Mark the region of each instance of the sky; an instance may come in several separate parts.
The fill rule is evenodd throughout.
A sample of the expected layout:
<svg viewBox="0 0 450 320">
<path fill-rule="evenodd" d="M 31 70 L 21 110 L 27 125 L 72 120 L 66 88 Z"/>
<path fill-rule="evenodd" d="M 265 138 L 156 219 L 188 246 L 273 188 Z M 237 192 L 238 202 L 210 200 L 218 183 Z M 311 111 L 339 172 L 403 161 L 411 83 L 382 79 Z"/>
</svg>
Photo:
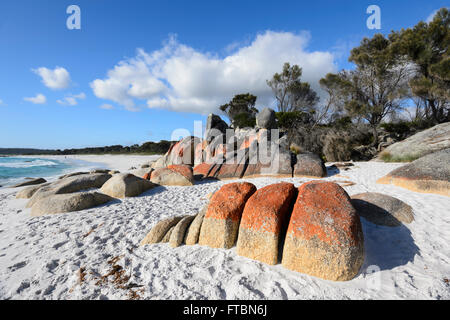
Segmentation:
<svg viewBox="0 0 450 320">
<path fill-rule="evenodd" d="M 46 148 L 53 149 L 77 148 L 120 144 L 125 145 L 140 144 L 146 141 L 170 140 L 175 129 L 183 128 L 193 132 L 195 120 L 205 122 L 207 115 L 212 112 L 219 114 L 218 106 L 230 100 L 235 94 L 249 92 L 257 96 L 257 108 L 275 107 L 272 93 L 265 81 L 281 70 L 284 62 L 301 65 L 303 72 L 302 81 L 307 81 L 321 94 L 317 81 L 327 73 L 353 67 L 347 60 L 351 49 L 359 44 L 362 38 L 414 26 L 418 21 L 430 19 L 437 9 L 448 5 L 448 1 L 398 0 L 393 1 L 335 0 L 297 1 L 211 0 L 207 1 L 165 0 L 69 0 L 6 0 L 0 2 L 0 147 Z M 379 6 L 381 14 L 381 29 L 368 29 L 366 22 L 371 14 L 365 11 L 371 5 Z M 74 11 L 65 12 L 71 4 L 80 7 L 80 29 L 68 29 L 67 22 Z"/>
</svg>

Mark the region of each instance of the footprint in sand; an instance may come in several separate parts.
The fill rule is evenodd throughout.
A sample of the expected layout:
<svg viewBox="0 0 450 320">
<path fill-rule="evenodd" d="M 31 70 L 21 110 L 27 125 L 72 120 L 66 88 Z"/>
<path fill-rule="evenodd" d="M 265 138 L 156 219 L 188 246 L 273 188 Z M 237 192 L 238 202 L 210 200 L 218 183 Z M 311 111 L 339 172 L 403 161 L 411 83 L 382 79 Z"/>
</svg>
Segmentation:
<svg viewBox="0 0 450 320">
<path fill-rule="evenodd" d="M 17 263 L 9 267 L 8 266 L 8 270 L 13 272 L 17 270 L 22 268 L 27 265 L 28 261 L 24 261 Z"/>
</svg>

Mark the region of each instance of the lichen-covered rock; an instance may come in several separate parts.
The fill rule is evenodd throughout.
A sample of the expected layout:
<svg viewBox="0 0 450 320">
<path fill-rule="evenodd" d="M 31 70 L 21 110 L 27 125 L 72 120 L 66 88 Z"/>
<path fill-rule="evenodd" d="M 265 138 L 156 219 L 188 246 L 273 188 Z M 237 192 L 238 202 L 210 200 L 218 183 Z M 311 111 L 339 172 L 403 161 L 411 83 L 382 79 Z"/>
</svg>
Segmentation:
<svg viewBox="0 0 450 320">
<path fill-rule="evenodd" d="M 206 213 L 208 205 L 205 205 L 200 212 L 196 215 L 194 219 L 190 225 L 186 233 L 184 241 L 186 245 L 193 245 L 198 243 L 200 232 L 204 217 Z"/>
<path fill-rule="evenodd" d="M 394 170 L 387 175 L 377 180 L 377 183 L 384 184 L 391 184 L 417 192 L 428 193 L 434 193 L 447 196 L 450 196 L 450 148 L 448 148 L 422 157 L 408 164 Z"/>
<path fill-rule="evenodd" d="M 354 209 L 346 192 L 337 184 L 330 182 L 311 181 L 302 185 L 298 189 L 298 194 L 290 220 L 283 249 L 282 265 L 289 269 L 328 280 L 341 281 L 350 280 L 356 276 L 364 260 L 364 243 L 362 229 L 359 217 Z"/>
<path fill-rule="evenodd" d="M 294 169 L 293 173 L 295 177 L 301 176 L 318 177 L 326 177 L 327 173 L 325 165 L 323 161 L 320 157 L 315 154 L 311 153 L 302 153 L 297 155 L 297 161 L 295 165 L 294 164 Z"/>
<path fill-rule="evenodd" d="M 276 264 L 278 261 L 280 240 L 282 239 L 290 215 L 297 191 L 293 184 L 284 182 L 266 186 L 256 191 L 248 200 L 246 204 L 242 215 L 237 243 L 237 253 L 242 256 L 257 260 L 269 264 Z"/>
<path fill-rule="evenodd" d="M 31 208 L 31 216 L 39 216 L 47 214 L 52 214 L 70 212 L 87 209 L 113 200 L 113 198 L 101 193 L 95 192 L 75 192 L 77 193 L 60 194 L 56 194 L 37 200 Z"/>
<path fill-rule="evenodd" d="M 123 173 L 121 174 L 116 174 L 101 187 L 100 191 L 112 197 L 118 198 L 133 197 L 137 196 L 150 189 L 156 186 L 155 184 L 149 181 L 128 173 Z"/>
<path fill-rule="evenodd" d="M 199 240 L 199 245 L 206 245 L 215 248 L 230 248 L 235 244 L 238 232 L 239 224 L 245 204 L 249 197 L 256 191 L 256 187 L 252 184 L 247 182 L 225 184 L 212 196 L 205 216 L 202 223 Z"/>
<path fill-rule="evenodd" d="M 241 178 L 244 174 L 248 160 L 248 149 L 238 150 L 236 153 L 233 152 L 227 155 L 224 160 L 217 168 L 215 171 L 211 170 L 209 176 L 219 179 Z"/>
<path fill-rule="evenodd" d="M 179 164 L 183 164 L 192 166 L 194 163 L 195 153 L 195 149 L 197 144 L 201 143 L 201 139 L 197 137 L 189 136 L 182 139 L 171 147 L 167 153 L 167 158 L 166 165 Z"/>
<path fill-rule="evenodd" d="M 173 217 L 170 217 L 162 220 L 157 223 L 145 237 L 141 242 L 141 245 L 152 244 L 154 244 L 160 242 L 165 236 L 170 229 L 170 228 L 175 226 L 183 217 L 184 216 L 177 216 Z"/>
<path fill-rule="evenodd" d="M 411 223 L 414 219 L 413 210 L 411 206 L 396 198 L 383 194 L 371 192 L 367 192 L 354 195 L 351 198 L 351 202 L 358 214 L 374 224 L 386 226 L 398 226 L 404 223 Z"/>
<path fill-rule="evenodd" d="M 206 178 L 208 175 L 212 166 L 215 166 L 212 164 L 207 163 L 203 162 L 205 163 L 201 163 L 195 166 L 193 169 L 194 178 L 199 179 Z"/>
<path fill-rule="evenodd" d="M 156 184 L 160 185 L 173 186 L 189 186 L 194 184 L 194 180 L 193 175 L 191 170 L 190 172 L 190 176 L 186 176 L 179 172 L 172 169 L 166 168 L 158 168 L 153 171 L 151 175 L 151 181 Z"/>
<path fill-rule="evenodd" d="M 171 247 L 177 247 L 181 245 L 185 239 L 186 231 L 189 227 L 189 226 L 192 222 L 194 220 L 195 216 L 186 216 L 177 223 L 172 231 L 170 236 L 169 243 Z"/>
<path fill-rule="evenodd" d="M 192 184 L 194 184 L 193 170 L 191 166 L 187 165 L 169 165 L 167 168 L 182 175 L 183 176 Z"/>
<path fill-rule="evenodd" d="M 153 169 L 152 169 L 146 173 L 141 177 L 146 180 L 151 180 L 151 176 Z"/>
</svg>

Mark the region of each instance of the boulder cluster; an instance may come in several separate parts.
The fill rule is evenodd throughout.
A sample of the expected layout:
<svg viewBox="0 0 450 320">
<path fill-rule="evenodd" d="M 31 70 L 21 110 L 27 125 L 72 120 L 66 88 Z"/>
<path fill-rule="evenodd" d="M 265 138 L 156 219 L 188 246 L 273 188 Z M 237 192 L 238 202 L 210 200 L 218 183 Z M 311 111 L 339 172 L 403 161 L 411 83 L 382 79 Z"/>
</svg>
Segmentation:
<svg viewBox="0 0 450 320">
<path fill-rule="evenodd" d="M 193 183 L 190 173 L 184 167 L 173 167 L 182 165 L 192 168 L 193 177 L 197 179 L 207 178 L 224 179 L 233 179 L 246 177 L 265 176 L 292 177 L 301 176 L 324 177 L 327 173 L 323 160 L 317 155 L 310 153 L 293 153 L 289 148 L 286 135 L 276 128 L 275 113 L 272 109 L 267 108 L 258 114 L 256 128 L 230 129 L 227 124 L 216 115 L 212 114 L 208 116 L 205 134 L 203 138 L 191 136 L 182 139 L 171 147 L 166 154 L 153 163 L 150 169 L 145 173 L 143 177 L 155 183 L 166 185 L 188 185 Z M 184 181 L 180 175 L 186 177 L 188 181 Z"/>
<path fill-rule="evenodd" d="M 284 182 L 270 185 L 259 189 L 249 182 L 237 182 L 224 185 L 212 195 L 209 203 L 196 216 L 170 217 L 157 223 L 142 241 L 141 245 L 168 242 L 175 248 L 183 243 L 189 245 L 197 244 L 217 248 L 226 248 L 237 247 L 237 254 L 272 265 L 280 262 L 286 268 L 325 279 L 339 281 L 349 280 L 356 276 L 364 260 L 364 242 L 360 219 L 353 206 L 350 198 L 341 186 L 335 183 L 315 180 L 304 184 L 297 188 L 292 184 Z"/>
<path fill-rule="evenodd" d="M 71 212 L 86 209 L 106 203 L 117 198 L 134 197 L 156 186 L 156 184 L 128 173 L 114 173 L 107 170 L 97 170 L 90 172 L 78 172 L 65 175 L 53 182 L 43 182 L 29 186 L 21 190 L 16 194 L 16 198 L 30 199 L 25 206 L 31 209 L 31 216 L 38 216 L 59 213 Z"/>
</svg>

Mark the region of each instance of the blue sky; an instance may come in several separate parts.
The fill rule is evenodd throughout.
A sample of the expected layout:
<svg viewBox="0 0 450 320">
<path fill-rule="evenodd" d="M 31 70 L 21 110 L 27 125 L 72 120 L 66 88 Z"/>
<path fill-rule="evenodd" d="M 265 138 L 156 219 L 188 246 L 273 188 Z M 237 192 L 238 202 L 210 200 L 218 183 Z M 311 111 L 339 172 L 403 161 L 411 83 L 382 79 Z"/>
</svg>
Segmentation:
<svg viewBox="0 0 450 320">
<path fill-rule="evenodd" d="M 448 1 L 345 1 L 255 1 L 251 0 L 167 1 L 45 0 L 16 0 L 0 2 L 0 147 L 67 148 L 118 144 L 127 145 L 170 138 L 173 130 L 179 128 L 193 129 L 193 122 L 198 119 L 204 122 L 207 114 L 216 111 L 218 106 L 232 98 L 233 94 L 250 91 L 258 96 L 258 107 L 273 106 L 270 93 L 264 81 L 275 71 L 280 70 L 284 60 L 300 64 L 304 70 L 304 78 L 317 88 L 317 80 L 327 72 L 352 67 L 347 61 L 349 51 L 364 37 L 412 26 L 420 20 L 425 20 L 438 8 L 448 5 Z M 370 30 L 365 26 L 368 15 L 365 10 L 372 3 L 381 8 L 381 30 Z M 81 9 L 81 30 L 68 30 L 66 7 L 76 3 Z"/>
</svg>

